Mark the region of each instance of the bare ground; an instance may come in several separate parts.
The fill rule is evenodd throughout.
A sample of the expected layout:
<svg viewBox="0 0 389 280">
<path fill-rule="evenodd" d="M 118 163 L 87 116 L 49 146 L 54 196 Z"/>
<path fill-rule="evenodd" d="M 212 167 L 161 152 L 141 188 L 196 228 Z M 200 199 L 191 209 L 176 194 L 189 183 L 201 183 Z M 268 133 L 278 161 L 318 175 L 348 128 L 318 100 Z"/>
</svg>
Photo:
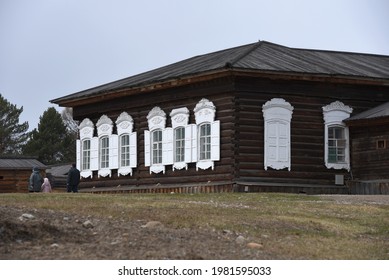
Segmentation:
<svg viewBox="0 0 389 280">
<path fill-rule="evenodd" d="M 238 234 L 228 231 L 217 231 L 206 228 L 193 229 L 171 228 L 159 223 L 150 224 L 145 220 L 116 220 L 110 217 L 103 219 L 89 216 L 77 215 L 45 209 L 29 209 L 4 206 L 0 206 L 0 259 L 114 259 L 234 259 L 282 259 L 282 256 L 271 255 L 255 247 L 248 248 L 249 238 L 242 243 L 237 241 Z M 389 204 L 388 196 L 353 196 L 331 195 L 325 197 L 341 204 Z M 30 216 L 23 217 L 23 214 L 30 214 Z"/>
</svg>

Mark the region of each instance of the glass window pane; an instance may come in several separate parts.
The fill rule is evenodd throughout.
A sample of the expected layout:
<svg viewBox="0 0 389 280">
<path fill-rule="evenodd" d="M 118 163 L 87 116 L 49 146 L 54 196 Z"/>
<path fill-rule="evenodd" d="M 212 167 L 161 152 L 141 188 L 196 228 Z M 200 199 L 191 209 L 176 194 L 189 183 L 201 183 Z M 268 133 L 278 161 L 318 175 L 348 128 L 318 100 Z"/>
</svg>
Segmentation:
<svg viewBox="0 0 389 280">
<path fill-rule="evenodd" d="M 200 160 L 207 160 L 211 158 L 211 126 L 209 123 L 205 123 L 200 126 L 199 146 L 200 146 Z"/>
<path fill-rule="evenodd" d="M 152 132 L 152 163 L 155 164 L 161 164 L 162 162 L 162 131 L 160 130 L 156 130 Z"/>
<path fill-rule="evenodd" d="M 175 148 L 175 162 L 183 162 L 185 159 L 185 129 L 184 127 L 180 127 L 175 129 L 175 142 L 174 140 Z"/>
</svg>

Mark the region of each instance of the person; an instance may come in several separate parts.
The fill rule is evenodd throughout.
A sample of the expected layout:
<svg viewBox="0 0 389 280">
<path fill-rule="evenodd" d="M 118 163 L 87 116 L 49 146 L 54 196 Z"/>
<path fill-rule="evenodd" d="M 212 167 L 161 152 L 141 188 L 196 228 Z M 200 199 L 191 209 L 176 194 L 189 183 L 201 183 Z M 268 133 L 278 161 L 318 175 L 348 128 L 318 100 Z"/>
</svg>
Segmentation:
<svg viewBox="0 0 389 280">
<path fill-rule="evenodd" d="M 43 183 L 43 179 L 41 175 L 40 176 L 40 171 L 38 167 L 34 167 L 31 176 L 30 174 L 29 185 L 29 189 L 28 187 L 29 192 L 39 192 L 41 191 L 41 187 Z"/>
<path fill-rule="evenodd" d="M 41 187 L 41 191 L 47 193 L 47 192 L 51 192 L 52 190 L 51 185 L 48 178 L 46 177 L 45 179 L 44 177 L 44 181 Z"/>
<path fill-rule="evenodd" d="M 74 162 L 68 173 L 67 182 L 67 192 L 71 192 L 76 193 L 78 192 L 78 187 L 80 180 L 80 171 L 76 168 L 76 164 Z"/>
</svg>

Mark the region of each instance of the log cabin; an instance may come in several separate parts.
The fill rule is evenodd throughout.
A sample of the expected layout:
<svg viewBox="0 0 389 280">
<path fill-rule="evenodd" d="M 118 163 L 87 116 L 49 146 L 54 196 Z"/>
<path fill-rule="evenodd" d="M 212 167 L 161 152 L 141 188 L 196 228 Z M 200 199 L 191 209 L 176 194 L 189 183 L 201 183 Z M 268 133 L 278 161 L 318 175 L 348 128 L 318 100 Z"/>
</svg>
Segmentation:
<svg viewBox="0 0 389 280">
<path fill-rule="evenodd" d="M 46 166 L 35 158 L 25 157 L 14 157 L 0 156 L 0 193 L 27 193 L 28 189 L 29 179 L 33 168 L 35 167 L 39 168 L 42 176 L 45 176 L 45 172 Z"/>
<path fill-rule="evenodd" d="M 362 166 L 373 164 L 367 157 L 360 163 L 352 153 L 357 151 L 350 146 L 358 132 L 351 129 L 352 117 L 389 101 L 389 56 L 333 51 L 292 48 L 263 41 L 197 56 L 150 71 L 51 100 L 60 106 L 73 108 L 74 119 L 79 121 L 79 139 L 77 143 L 77 164 L 82 176 L 81 191 L 132 192 L 255 192 L 259 191 L 317 193 L 350 193 L 349 183 L 364 173 Z M 385 125 L 382 137 L 388 137 L 388 129 Z M 383 164 L 389 166 L 387 158 Z"/>
</svg>

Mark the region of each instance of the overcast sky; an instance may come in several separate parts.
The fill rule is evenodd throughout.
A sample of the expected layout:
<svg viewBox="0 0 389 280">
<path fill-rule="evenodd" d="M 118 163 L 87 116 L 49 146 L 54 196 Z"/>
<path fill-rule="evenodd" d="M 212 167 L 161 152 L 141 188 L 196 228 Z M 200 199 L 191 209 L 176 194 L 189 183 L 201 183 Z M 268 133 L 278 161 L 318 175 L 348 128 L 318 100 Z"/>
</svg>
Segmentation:
<svg viewBox="0 0 389 280">
<path fill-rule="evenodd" d="M 0 93 L 12 103 L 24 109 L 20 121 L 28 121 L 31 129 L 36 127 L 43 112 L 51 106 L 62 109 L 50 103 L 49 100 L 136 74 L 198 55 L 264 40 L 290 47 L 370 53 L 389 55 L 389 0 L 326 0 L 322 1 L 304 0 L 283 1 L 279 0 L 163 0 L 33 0 L 0 0 Z"/>
</svg>

